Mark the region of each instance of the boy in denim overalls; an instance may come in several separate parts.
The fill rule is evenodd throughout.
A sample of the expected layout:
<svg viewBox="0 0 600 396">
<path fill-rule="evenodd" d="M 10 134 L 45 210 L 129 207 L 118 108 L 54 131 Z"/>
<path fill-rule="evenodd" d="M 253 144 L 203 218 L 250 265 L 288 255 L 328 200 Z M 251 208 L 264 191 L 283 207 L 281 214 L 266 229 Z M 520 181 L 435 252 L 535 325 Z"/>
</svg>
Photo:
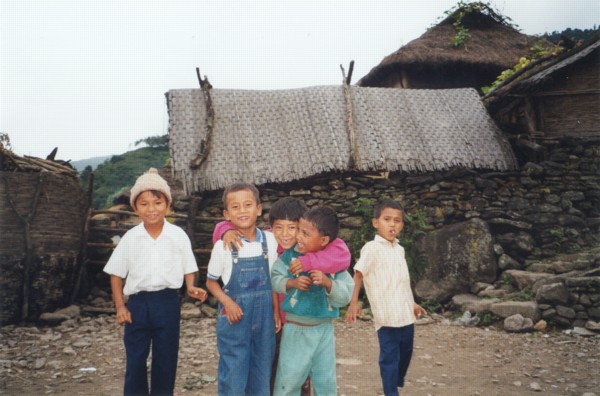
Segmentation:
<svg viewBox="0 0 600 396">
<path fill-rule="evenodd" d="M 268 395 L 270 391 L 270 377 L 275 348 L 275 333 L 279 331 L 281 326 L 277 296 L 271 291 L 270 271 L 277 258 L 277 243 L 272 233 L 259 230 L 256 226 L 256 219 L 262 212 L 258 190 L 250 183 L 234 183 L 226 188 L 223 194 L 224 217 L 232 223 L 238 232 L 244 236 L 245 242 L 239 250 L 235 248 L 230 251 L 223 248 L 223 242 L 219 241 L 214 245 L 209 263 L 206 286 L 219 302 L 219 313 L 217 321 L 217 344 L 219 353 L 218 378 L 218 395 Z M 223 289 L 218 282 L 220 277 L 223 283 Z"/>
</svg>

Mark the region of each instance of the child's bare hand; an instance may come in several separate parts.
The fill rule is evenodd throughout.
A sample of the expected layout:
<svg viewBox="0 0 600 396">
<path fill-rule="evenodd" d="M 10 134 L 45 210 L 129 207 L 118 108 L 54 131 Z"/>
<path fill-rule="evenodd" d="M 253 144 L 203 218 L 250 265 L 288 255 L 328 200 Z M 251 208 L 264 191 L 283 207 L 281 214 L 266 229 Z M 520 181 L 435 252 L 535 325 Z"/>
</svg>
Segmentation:
<svg viewBox="0 0 600 396">
<path fill-rule="evenodd" d="M 290 262 L 289 271 L 290 273 L 294 275 L 298 275 L 303 272 L 304 272 L 301 262 L 297 257 Z"/>
<path fill-rule="evenodd" d="M 226 315 L 229 323 L 230 324 L 238 323 L 242 319 L 243 313 L 242 309 L 240 308 L 238 304 L 233 301 L 231 301 L 231 302 L 224 306 Z"/>
<path fill-rule="evenodd" d="M 321 271 L 317 270 L 311 270 L 309 273 L 313 284 L 325 287 L 326 289 L 330 289 L 332 284 L 332 282 L 330 278 L 325 274 Z"/>
<path fill-rule="evenodd" d="M 348 323 L 354 323 L 358 317 L 362 315 L 362 312 L 357 302 L 351 302 L 349 306 L 345 317 L 345 321 Z"/>
<path fill-rule="evenodd" d="M 419 305 L 415 303 L 414 303 L 413 307 L 413 311 L 416 318 L 420 318 L 422 316 L 427 316 L 427 311 Z"/>
<path fill-rule="evenodd" d="M 302 291 L 307 291 L 310 287 L 312 283 L 312 279 L 306 276 L 299 276 L 299 277 L 288 280 L 287 284 L 288 288 L 295 288 Z"/>
<path fill-rule="evenodd" d="M 203 289 L 198 287 L 192 287 L 187 289 L 187 295 L 192 298 L 196 299 L 202 302 L 206 301 L 208 297 L 208 293 Z"/>
<path fill-rule="evenodd" d="M 281 313 L 278 312 L 274 313 L 275 331 L 275 333 L 279 333 L 280 332 L 282 328 L 282 324 L 280 314 Z"/>
<path fill-rule="evenodd" d="M 242 248 L 243 244 L 243 243 L 240 236 L 236 230 L 228 230 L 223 234 L 222 239 L 224 246 L 224 248 L 228 250 L 232 250 L 232 245 L 238 250 Z"/>
<path fill-rule="evenodd" d="M 119 325 L 125 324 L 126 323 L 131 324 L 132 322 L 131 312 L 124 306 L 116 309 L 116 320 Z"/>
</svg>

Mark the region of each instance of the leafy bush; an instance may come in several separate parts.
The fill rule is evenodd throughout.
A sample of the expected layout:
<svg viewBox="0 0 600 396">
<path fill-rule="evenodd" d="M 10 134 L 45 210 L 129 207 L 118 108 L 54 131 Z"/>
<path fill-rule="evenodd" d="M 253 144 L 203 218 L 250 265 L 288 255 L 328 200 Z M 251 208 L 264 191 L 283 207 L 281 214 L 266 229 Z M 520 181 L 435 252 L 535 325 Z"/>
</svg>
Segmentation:
<svg viewBox="0 0 600 396">
<path fill-rule="evenodd" d="M 442 308 L 441 304 L 437 301 L 433 300 L 425 300 L 421 302 L 420 301 L 419 305 L 424 308 L 427 312 L 429 314 L 435 313 L 439 313 L 440 312 Z"/>
<path fill-rule="evenodd" d="M 479 324 L 484 327 L 489 326 L 501 320 L 502 319 L 491 312 L 486 311 L 480 314 L 480 320 Z"/>
</svg>

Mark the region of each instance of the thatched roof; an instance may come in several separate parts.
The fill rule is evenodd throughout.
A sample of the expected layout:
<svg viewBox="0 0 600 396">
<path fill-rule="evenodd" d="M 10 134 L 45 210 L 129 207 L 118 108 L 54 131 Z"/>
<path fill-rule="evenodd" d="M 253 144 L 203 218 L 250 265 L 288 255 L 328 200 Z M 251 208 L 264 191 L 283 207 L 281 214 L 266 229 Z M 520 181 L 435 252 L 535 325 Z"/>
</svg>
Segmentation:
<svg viewBox="0 0 600 396">
<path fill-rule="evenodd" d="M 484 103 L 488 108 L 495 109 L 501 106 L 514 101 L 514 96 L 534 92 L 545 83 L 552 80 L 552 76 L 560 72 L 571 65 L 590 57 L 595 57 L 600 64 L 600 34 L 596 34 L 581 44 L 557 56 L 551 56 L 532 63 L 527 67 L 520 70 L 483 98 Z M 590 86 L 589 91 L 597 94 L 600 87 L 596 86 Z"/>
<path fill-rule="evenodd" d="M 0 147 L 0 171 L 23 172 L 36 172 L 47 171 L 58 174 L 63 174 L 77 178 L 77 170 L 68 162 L 57 160 L 52 160 L 29 156 L 24 156 L 22 157 L 14 153 L 10 150 L 6 149 Z"/>
<path fill-rule="evenodd" d="M 516 29 L 489 15 L 474 11 L 466 14 L 462 21 L 463 25 L 468 28 L 470 36 L 461 47 L 454 47 L 451 42 L 457 32 L 453 24 L 460 9 L 416 39 L 410 42 L 395 52 L 385 57 L 380 64 L 375 67 L 356 84 L 363 86 L 380 86 L 380 82 L 384 80 L 387 75 L 399 69 L 426 70 L 432 70 L 444 68 L 475 67 L 481 70 L 496 73 L 512 67 L 519 62 L 520 57 L 526 55 L 534 44 L 549 45 L 545 40 L 520 33 Z"/>
<path fill-rule="evenodd" d="M 187 192 L 220 189 L 233 182 L 246 181 L 259 185 L 272 182 L 285 182 L 304 179 L 327 172 L 406 171 L 429 171 L 459 166 L 500 170 L 514 169 L 515 163 L 512 151 L 498 128 L 487 114 L 475 90 L 469 89 L 443 90 L 402 90 L 379 88 L 348 87 L 352 105 L 352 118 L 347 118 L 343 86 L 321 86 L 289 90 L 263 91 L 233 90 L 209 90 L 215 117 L 212 137 L 208 138 L 206 103 L 201 89 L 173 90 L 166 94 L 170 118 L 169 141 L 173 168 L 177 179 L 182 181 Z M 189 166 L 201 154 L 205 155 L 205 160 L 196 170 Z M 349 136 L 354 136 L 355 145 L 351 145 Z"/>
</svg>

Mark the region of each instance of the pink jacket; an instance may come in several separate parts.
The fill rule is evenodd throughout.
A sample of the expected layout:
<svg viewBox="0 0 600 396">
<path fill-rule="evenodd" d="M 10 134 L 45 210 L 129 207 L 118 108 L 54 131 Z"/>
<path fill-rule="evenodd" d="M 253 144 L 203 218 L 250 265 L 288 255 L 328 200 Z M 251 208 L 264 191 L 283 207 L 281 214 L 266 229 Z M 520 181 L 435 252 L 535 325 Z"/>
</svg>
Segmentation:
<svg viewBox="0 0 600 396">
<path fill-rule="evenodd" d="M 351 255 L 349 249 L 344 241 L 339 238 L 337 238 L 330 243 L 321 251 L 314 253 L 308 253 L 299 257 L 304 271 L 309 271 L 314 269 L 322 271 L 323 273 L 332 274 L 348 269 L 351 261 Z M 227 221 L 222 221 L 216 225 L 213 234 L 213 244 L 220 240 L 225 232 L 235 229 L 231 222 Z M 280 255 L 282 252 L 280 246 L 277 251 Z"/>
</svg>

